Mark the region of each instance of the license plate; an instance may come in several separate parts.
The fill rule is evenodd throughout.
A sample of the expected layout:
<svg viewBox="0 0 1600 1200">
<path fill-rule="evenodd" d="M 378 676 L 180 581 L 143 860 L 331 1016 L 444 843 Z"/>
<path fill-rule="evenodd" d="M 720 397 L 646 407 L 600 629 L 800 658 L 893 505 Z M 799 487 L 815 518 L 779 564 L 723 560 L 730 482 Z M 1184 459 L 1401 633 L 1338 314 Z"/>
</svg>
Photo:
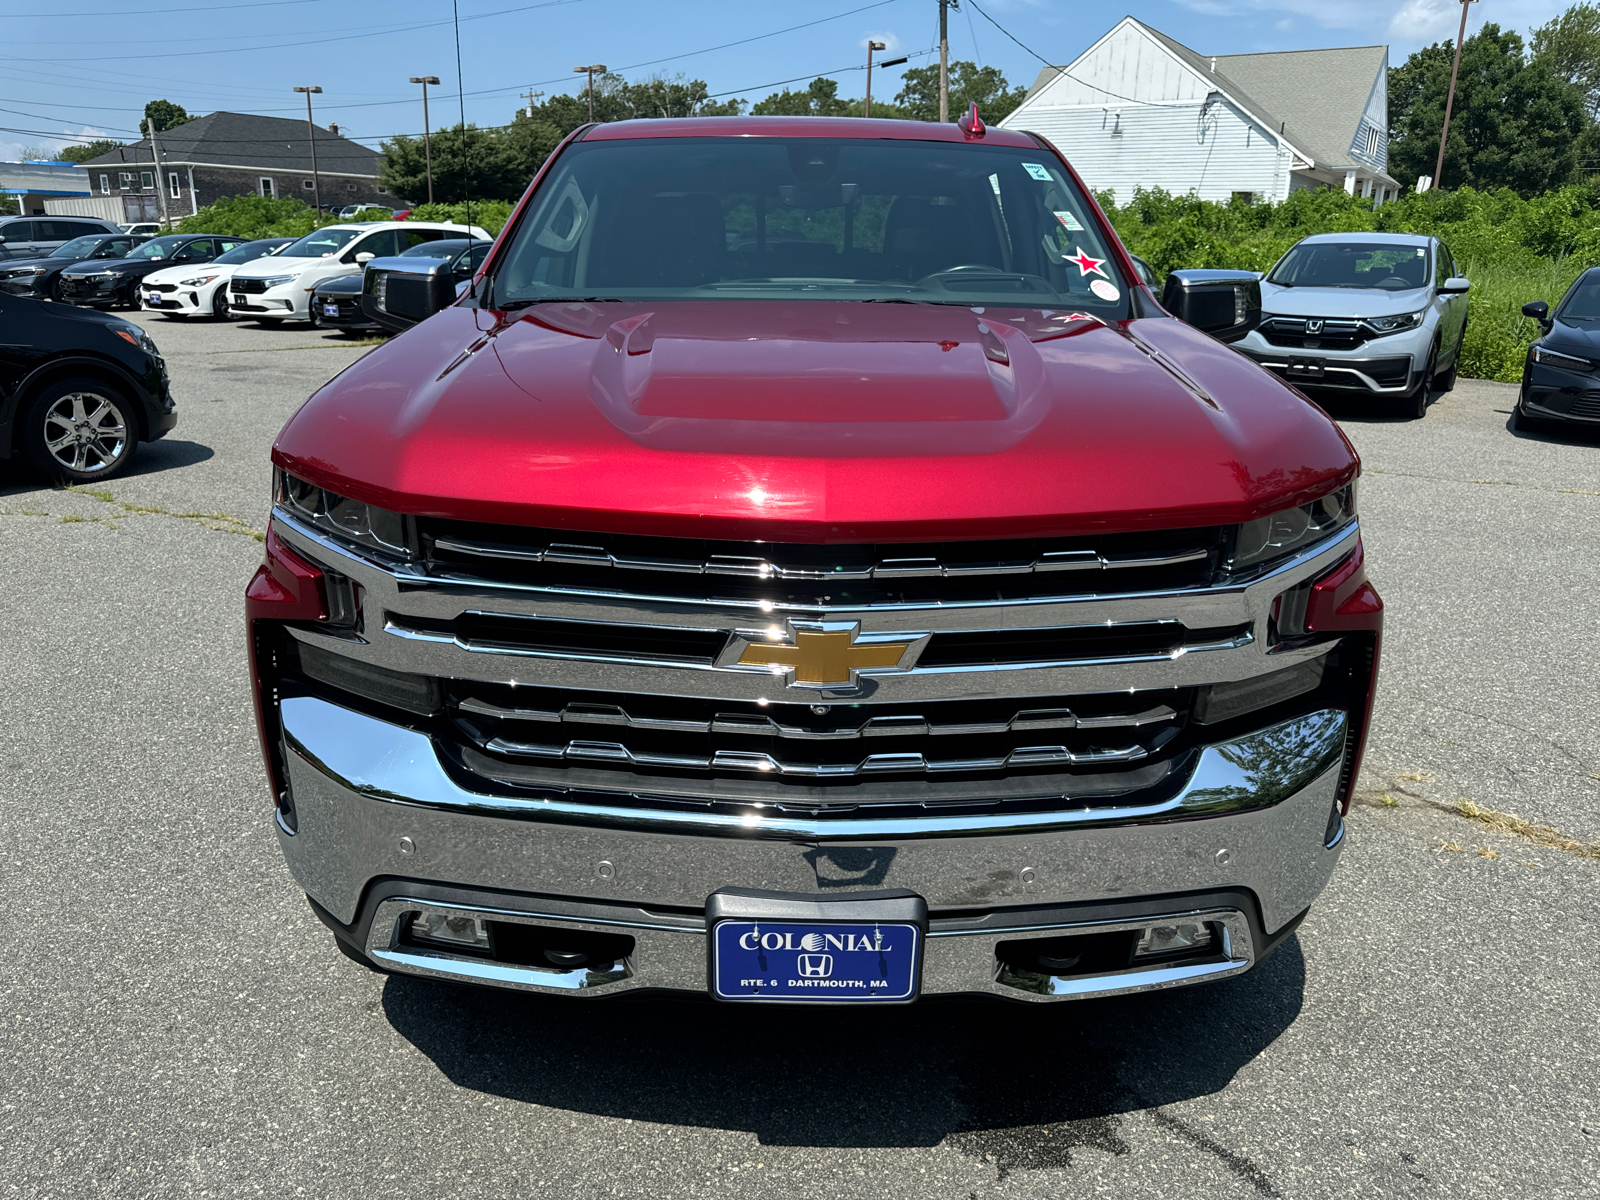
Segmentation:
<svg viewBox="0 0 1600 1200">
<path fill-rule="evenodd" d="M 324 315 L 331 317 L 335 317 L 339 316 L 339 308 L 337 304 L 333 303 L 326 303 L 323 307 Z"/>
<path fill-rule="evenodd" d="M 162 302 L 162 296 L 160 292 L 156 291 L 148 291 L 146 294 L 147 303 L 154 305 L 160 305 Z"/>
<path fill-rule="evenodd" d="M 1325 359 L 1298 358 L 1289 360 L 1287 366 L 1287 374 L 1295 378 L 1318 379 L 1323 378 L 1325 371 Z"/>
<path fill-rule="evenodd" d="M 711 942 L 713 990 L 718 999 L 849 1002 L 904 1001 L 914 998 L 919 977 L 920 929 L 913 923 L 835 923 L 723 920 L 714 926 Z"/>
</svg>

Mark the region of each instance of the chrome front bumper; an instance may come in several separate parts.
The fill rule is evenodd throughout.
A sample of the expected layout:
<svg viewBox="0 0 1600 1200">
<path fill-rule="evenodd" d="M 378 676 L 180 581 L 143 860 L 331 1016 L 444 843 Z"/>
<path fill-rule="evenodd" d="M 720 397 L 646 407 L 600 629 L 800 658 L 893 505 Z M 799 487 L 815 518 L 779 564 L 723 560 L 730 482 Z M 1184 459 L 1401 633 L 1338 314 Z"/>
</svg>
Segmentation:
<svg viewBox="0 0 1600 1200">
<path fill-rule="evenodd" d="M 1188 782 L 1170 800 L 1140 807 L 930 819 L 808 818 L 592 805 L 556 798 L 521 798 L 470 792 L 452 779 L 427 735 L 316 698 L 285 699 L 281 712 L 298 831 L 277 828 L 296 881 L 336 923 L 355 924 L 375 880 L 388 880 L 386 897 L 369 908 L 361 950 L 388 970 L 589 996 L 642 988 L 706 991 L 705 924 L 692 916 L 718 888 L 737 887 L 838 898 L 875 889 L 909 889 L 924 897 L 931 912 L 921 994 L 991 994 L 1030 1001 L 1168 987 L 1243 972 L 1259 960 L 1261 937 L 1287 928 L 1327 885 L 1344 835 L 1333 804 L 1348 721 L 1340 710 L 1323 710 L 1200 753 Z M 497 912 L 514 922 L 599 932 L 627 929 L 636 950 L 612 972 L 537 970 L 404 947 L 398 938 L 403 918 L 423 908 Z M 1217 954 L 1205 962 L 1016 984 L 995 956 L 999 941 L 1135 927 L 1199 914 L 1219 932 Z M 504 896 L 503 903 L 458 904 L 438 899 L 438 888 L 463 885 Z M 1084 905 L 1153 900 L 1137 919 L 1084 915 Z M 1246 905 L 1206 904 L 1184 898 L 1224 891 L 1250 899 Z"/>
</svg>

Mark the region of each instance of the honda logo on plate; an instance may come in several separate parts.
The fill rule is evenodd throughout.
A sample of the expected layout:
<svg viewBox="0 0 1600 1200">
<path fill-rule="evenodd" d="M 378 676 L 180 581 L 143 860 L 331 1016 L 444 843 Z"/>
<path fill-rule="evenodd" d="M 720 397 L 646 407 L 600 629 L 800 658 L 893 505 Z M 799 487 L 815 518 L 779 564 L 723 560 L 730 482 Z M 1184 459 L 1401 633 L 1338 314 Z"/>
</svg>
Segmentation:
<svg viewBox="0 0 1600 1200">
<path fill-rule="evenodd" d="M 833 965 L 833 956 L 829 954 L 803 954 L 798 957 L 798 973 L 804 978 L 827 978 L 831 976 Z"/>
</svg>

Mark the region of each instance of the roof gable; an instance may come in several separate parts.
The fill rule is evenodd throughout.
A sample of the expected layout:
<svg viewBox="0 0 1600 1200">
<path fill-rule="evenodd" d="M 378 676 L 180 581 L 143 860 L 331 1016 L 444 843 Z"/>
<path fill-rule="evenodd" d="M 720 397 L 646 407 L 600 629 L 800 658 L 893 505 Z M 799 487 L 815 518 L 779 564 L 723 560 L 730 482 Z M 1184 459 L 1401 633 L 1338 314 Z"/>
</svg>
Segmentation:
<svg viewBox="0 0 1600 1200">
<path fill-rule="evenodd" d="M 216 112 L 156 134 L 162 165 L 212 165 L 254 170 L 311 173 L 311 147 L 306 123 L 299 120 L 230 112 Z M 382 157 L 375 151 L 321 127 L 315 127 L 316 157 L 319 174 L 377 176 Z M 88 168 L 150 161 L 150 142 L 148 138 L 77 165 Z"/>
<path fill-rule="evenodd" d="M 1387 46 L 1373 46 L 1222 56 L 1216 57 L 1217 70 L 1276 113 L 1320 164 L 1330 166 L 1355 166 L 1350 153 L 1379 76 L 1387 64 Z"/>
</svg>

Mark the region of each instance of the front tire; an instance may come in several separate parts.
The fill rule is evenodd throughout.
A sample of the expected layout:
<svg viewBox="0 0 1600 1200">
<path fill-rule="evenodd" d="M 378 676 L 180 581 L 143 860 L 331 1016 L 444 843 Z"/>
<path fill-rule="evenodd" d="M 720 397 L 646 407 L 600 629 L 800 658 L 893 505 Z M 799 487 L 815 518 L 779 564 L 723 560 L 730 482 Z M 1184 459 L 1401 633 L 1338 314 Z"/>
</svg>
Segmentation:
<svg viewBox="0 0 1600 1200">
<path fill-rule="evenodd" d="M 1440 348 L 1440 339 L 1436 337 L 1431 347 L 1418 383 L 1414 388 L 1399 399 L 1397 406 L 1399 415 L 1408 419 L 1420 419 L 1425 416 L 1434 382 Z"/>
<path fill-rule="evenodd" d="M 220 288 L 213 295 L 211 304 L 212 308 L 212 316 L 214 320 L 225 321 L 232 319 L 232 314 L 226 289 Z"/>
<path fill-rule="evenodd" d="M 111 478 L 123 472 L 134 457 L 138 444 L 138 428 L 134 404 L 120 391 L 94 378 L 76 377 L 55 382 L 26 404 L 19 430 L 19 447 L 27 463 L 38 473 L 60 482 L 82 483 Z"/>
</svg>

